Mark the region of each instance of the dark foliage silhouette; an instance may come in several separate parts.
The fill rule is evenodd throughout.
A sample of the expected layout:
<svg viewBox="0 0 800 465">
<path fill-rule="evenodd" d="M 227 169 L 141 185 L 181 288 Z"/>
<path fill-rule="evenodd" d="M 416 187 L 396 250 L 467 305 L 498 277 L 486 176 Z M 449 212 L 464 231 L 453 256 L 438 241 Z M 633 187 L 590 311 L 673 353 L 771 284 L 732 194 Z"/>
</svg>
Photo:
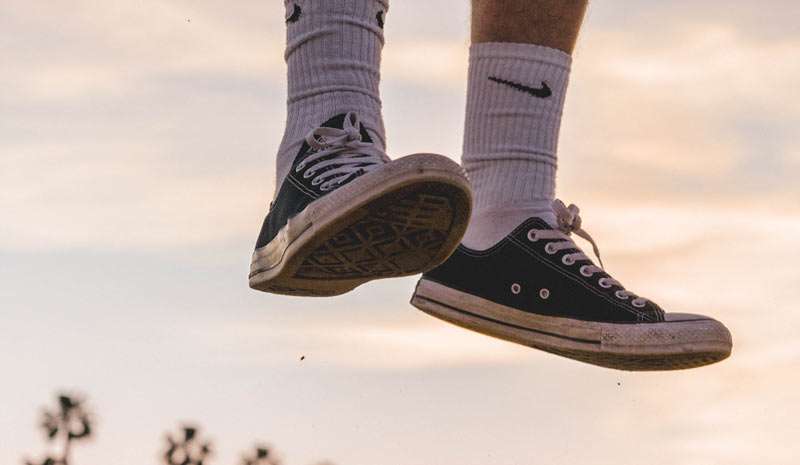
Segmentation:
<svg viewBox="0 0 800 465">
<path fill-rule="evenodd" d="M 25 461 L 25 465 L 70 465 L 70 460 L 73 443 L 90 438 L 93 430 L 91 416 L 85 406 L 83 398 L 62 394 L 58 398 L 58 406 L 54 409 L 45 409 L 40 424 L 45 433 L 48 442 L 56 444 L 60 451 L 46 456 L 41 462 Z"/>
<path fill-rule="evenodd" d="M 93 437 L 93 416 L 86 407 L 84 398 L 75 395 L 59 394 L 57 398 L 57 407 L 43 410 L 39 426 L 44 431 L 50 450 L 41 460 L 24 460 L 23 465 L 74 465 L 71 460 L 71 454 L 74 443 Z M 184 425 L 175 433 L 166 433 L 165 438 L 167 445 L 162 455 L 164 465 L 207 465 L 213 454 L 211 442 L 200 437 L 199 428 L 191 425 Z M 282 462 L 272 447 L 260 443 L 242 456 L 241 465 L 282 465 Z M 334 465 L 330 462 L 324 461 L 315 465 Z"/>
<path fill-rule="evenodd" d="M 280 465 L 281 463 L 279 459 L 275 455 L 272 449 L 264 445 L 257 445 L 252 453 L 243 457 L 242 461 L 242 465 Z"/>
<path fill-rule="evenodd" d="M 198 428 L 193 426 L 183 426 L 178 438 L 169 433 L 165 434 L 168 445 L 166 450 L 163 456 L 165 465 L 204 465 L 213 452 L 210 441 L 201 441 L 198 436 Z"/>
</svg>

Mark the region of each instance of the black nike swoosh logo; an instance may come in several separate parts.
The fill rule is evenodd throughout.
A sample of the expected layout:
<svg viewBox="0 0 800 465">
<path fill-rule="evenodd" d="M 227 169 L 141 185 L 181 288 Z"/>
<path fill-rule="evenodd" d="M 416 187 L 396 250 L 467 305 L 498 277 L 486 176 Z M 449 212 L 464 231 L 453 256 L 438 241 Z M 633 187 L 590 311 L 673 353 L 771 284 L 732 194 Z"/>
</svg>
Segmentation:
<svg viewBox="0 0 800 465">
<path fill-rule="evenodd" d="M 488 79 L 494 82 L 508 86 L 516 90 L 524 92 L 535 97 L 544 99 L 552 96 L 552 91 L 548 84 L 543 80 L 541 84 L 541 88 L 530 87 L 522 84 L 507 80 L 492 76 L 489 76 Z"/>
<path fill-rule="evenodd" d="M 300 6 L 296 4 L 294 4 L 294 8 L 292 14 L 286 19 L 286 23 L 293 23 L 299 20 L 300 17 L 302 13 L 302 10 Z"/>
</svg>

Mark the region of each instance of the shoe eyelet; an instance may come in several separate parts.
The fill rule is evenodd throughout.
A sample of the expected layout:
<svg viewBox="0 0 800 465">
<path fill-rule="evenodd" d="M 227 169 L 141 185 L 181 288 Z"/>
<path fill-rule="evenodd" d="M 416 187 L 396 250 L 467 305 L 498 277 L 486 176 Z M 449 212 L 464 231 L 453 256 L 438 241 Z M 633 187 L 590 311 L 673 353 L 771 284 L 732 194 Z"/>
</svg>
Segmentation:
<svg viewBox="0 0 800 465">
<path fill-rule="evenodd" d="M 626 300 L 630 297 L 628 295 L 624 294 L 622 290 L 617 290 L 615 293 L 615 295 L 618 299 L 622 300 Z"/>
<path fill-rule="evenodd" d="M 530 242 L 534 242 L 538 241 L 537 232 L 535 229 L 528 230 L 527 237 Z"/>
<path fill-rule="evenodd" d="M 305 167 L 306 166 L 302 163 L 299 163 L 295 168 L 295 172 L 299 172 L 298 173 L 304 169 Z"/>
<path fill-rule="evenodd" d="M 547 254 L 552 255 L 556 253 L 557 251 L 553 248 L 553 244 L 552 243 L 548 243 L 545 247 L 545 251 Z"/>
<path fill-rule="evenodd" d="M 316 178 L 311 182 L 312 186 L 317 186 L 321 184 L 323 182 L 321 178 Z"/>
<path fill-rule="evenodd" d="M 562 263 L 568 266 L 574 265 L 575 263 L 575 259 L 568 255 L 564 255 L 562 258 Z"/>
<path fill-rule="evenodd" d="M 581 266 L 579 271 L 582 276 L 587 277 L 587 278 L 592 276 L 592 273 L 588 271 L 588 265 L 585 265 Z"/>
<path fill-rule="evenodd" d="M 612 284 L 609 283 L 606 278 L 601 278 L 598 282 L 599 286 L 605 289 L 608 289 L 612 287 Z"/>
<path fill-rule="evenodd" d="M 631 303 L 634 307 L 639 308 L 643 308 L 646 306 L 646 302 L 642 300 L 634 299 Z"/>
<path fill-rule="evenodd" d="M 321 191 L 326 192 L 331 190 L 332 188 L 332 186 L 331 185 L 323 184 L 320 188 Z"/>
<path fill-rule="evenodd" d="M 310 178 L 315 175 L 315 172 L 311 170 L 309 170 L 304 173 L 303 177 L 306 179 Z"/>
<path fill-rule="evenodd" d="M 522 289 L 520 284 L 518 283 L 513 283 L 511 286 L 511 292 L 515 295 L 516 295 L 520 294 Z"/>
<path fill-rule="evenodd" d="M 539 292 L 539 295 L 542 300 L 548 300 L 551 294 L 550 290 L 546 288 L 542 288 Z"/>
</svg>

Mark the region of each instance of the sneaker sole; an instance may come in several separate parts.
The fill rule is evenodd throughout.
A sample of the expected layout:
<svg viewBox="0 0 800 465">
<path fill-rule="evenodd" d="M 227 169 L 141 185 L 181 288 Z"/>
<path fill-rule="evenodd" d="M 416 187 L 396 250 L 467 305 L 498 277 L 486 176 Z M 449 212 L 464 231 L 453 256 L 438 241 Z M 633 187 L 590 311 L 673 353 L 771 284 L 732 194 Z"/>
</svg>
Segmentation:
<svg viewBox="0 0 800 465">
<path fill-rule="evenodd" d="M 579 361 L 608 368 L 631 371 L 662 371 L 694 368 L 719 362 L 730 356 L 732 345 L 730 332 L 718 321 L 702 316 L 686 314 L 667 314 L 667 321 L 655 323 L 621 324 L 590 322 L 565 318 L 543 316 L 525 312 L 456 290 L 432 281 L 421 279 L 411 300 L 413 306 L 437 318 L 480 333 L 531 347 Z"/>
<path fill-rule="evenodd" d="M 272 293 L 301 296 L 330 296 L 343 294 L 370 280 L 419 274 L 441 264 L 457 247 L 467 227 L 471 210 L 471 190 L 461 167 L 446 157 L 430 154 L 415 154 L 396 160 L 380 170 L 367 174 L 313 202 L 303 211 L 291 219 L 272 242 L 255 252 L 252 259 L 249 283 L 251 288 Z"/>
</svg>

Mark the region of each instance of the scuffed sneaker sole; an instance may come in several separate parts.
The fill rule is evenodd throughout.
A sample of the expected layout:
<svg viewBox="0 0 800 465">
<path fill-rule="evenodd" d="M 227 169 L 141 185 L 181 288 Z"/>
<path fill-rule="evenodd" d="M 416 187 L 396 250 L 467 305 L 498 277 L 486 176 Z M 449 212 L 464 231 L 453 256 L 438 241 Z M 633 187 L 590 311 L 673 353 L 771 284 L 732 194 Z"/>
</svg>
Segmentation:
<svg viewBox="0 0 800 465">
<path fill-rule="evenodd" d="M 367 174 L 312 203 L 302 212 L 291 219 L 272 242 L 254 252 L 249 279 L 250 288 L 273 293 L 303 296 L 331 296 L 345 293 L 370 280 L 419 274 L 441 264 L 457 247 L 466 229 L 471 209 L 471 195 L 468 182 L 459 165 L 443 156 L 430 154 L 416 154 L 391 162 L 383 169 Z"/>
<path fill-rule="evenodd" d="M 632 371 L 655 371 L 688 369 L 716 363 L 727 358 L 731 352 L 732 344 L 730 332 L 718 321 L 702 316 L 686 314 L 667 314 L 666 322 L 627 324 L 601 323 L 531 314 L 459 291 L 429 280 L 421 279 L 410 302 L 413 306 L 437 318 L 474 331 L 583 362 L 607 368 Z"/>
</svg>

